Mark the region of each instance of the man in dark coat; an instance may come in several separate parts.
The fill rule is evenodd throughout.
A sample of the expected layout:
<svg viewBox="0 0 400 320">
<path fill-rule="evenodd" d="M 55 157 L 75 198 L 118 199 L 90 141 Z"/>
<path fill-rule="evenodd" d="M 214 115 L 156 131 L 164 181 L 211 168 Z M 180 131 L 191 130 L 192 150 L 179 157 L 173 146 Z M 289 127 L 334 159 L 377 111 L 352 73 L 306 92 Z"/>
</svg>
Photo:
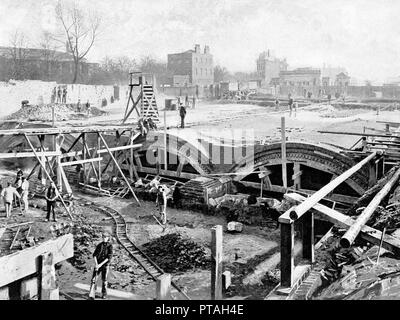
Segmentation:
<svg viewBox="0 0 400 320">
<path fill-rule="evenodd" d="M 101 274 L 102 282 L 102 299 L 107 299 L 107 286 L 108 282 L 107 279 L 109 270 L 109 266 L 112 258 L 113 252 L 113 248 L 110 242 L 110 234 L 107 232 L 102 232 L 102 241 L 97 245 L 93 254 L 95 264 L 93 273 L 91 281 L 91 286 L 89 294 L 89 297 L 93 299 L 95 298 L 96 284 L 99 274 Z"/>
<path fill-rule="evenodd" d="M 180 109 L 181 124 L 181 128 L 184 128 L 184 121 L 186 114 L 186 108 L 183 106 L 181 106 Z"/>
</svg>

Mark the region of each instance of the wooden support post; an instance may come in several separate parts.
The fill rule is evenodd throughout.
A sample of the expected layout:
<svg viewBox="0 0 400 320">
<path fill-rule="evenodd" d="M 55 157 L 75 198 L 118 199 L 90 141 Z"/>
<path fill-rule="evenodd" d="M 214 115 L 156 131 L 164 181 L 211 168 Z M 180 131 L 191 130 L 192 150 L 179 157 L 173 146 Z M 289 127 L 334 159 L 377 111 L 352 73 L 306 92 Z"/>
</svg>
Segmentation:
<svg viewBox="0 0 400 320">
<path fill-rule="evenodd" d="M 62 193 L 62 181 L 60 165 L 61 167 L 61 158 L 62 157 L 58 156 L 56 158 L 56 164 L 57 182 L 57 186 Z M 61 149 L 60 140 L 61 136 L 59 135 L 58 134 L 55 138 L 55 151 L 61 153 Z"/>
<path fill-rule="evenodd" d="M 314 247 L 314 214 L 312 211 L 308 211 L 302 218 L 302 246 L 303 258 L 310 260 L 311 264 L 315 262 Z"/>
<path fill-rule="evenodd" d="M 35 154 L 37 161 L 38 159 L 40 166 L 41 164 L 42 169 L 49 180 L 49 181 L 55 185 L 53 180 L 46 169 L 45 164 L 43 164 L 42 160 L 39 158 L 34 147 L 28 137 L 26 133 L 24 133 L 25 138 L 28 143 L 28 144 L 32 150 Z M 58 189 L 56 187 L 55 190 L 58 197 L 63 205 L 66 211 L 72 220 L 73 220 L 73 218 L 67 206 Z"/>
<path fill-rule="evenodd" d="M 86 140 L 86 135 L 84 132 L 82 135 L 82 145 L 83 143 L 82 150 L 83 160 L 86 160 L 86 152 L 85 148 Z M 85 185 L 87 181 L 86 178 L 86 168 L 85 164 L 82 165 L 83 169 L 83 182 Z"/>
<path fill-rule="evenodd" d="M 101 189 L 101 178 L 102 174 L 101 169 L 101 160 L 99 160 L 98 163 L 98 188 Z M 99 155 L 98 151 L 100 150 L 101 146 L 101 141 L 99 135 L 97 138 L 97 155 Z"/>
<path fill-rule="evenodd" d="M 281 260 L 280 264 L 281 274 L 281 287 L 292 287 L 294 280 L 294 223 L 280 223 L 281 239 Z"/>
<path fill-rule="evenodd" d="M 167 170 L 168 170 L 167 149 L 167 132 L 166 115 L 166 108 L 164 108 L 164 169 Z"/>
<path fill-rule="evenodd" d="M 41 255 L 41 271 L 40 296 L 40 300 L 59 300 L 59 290 L 57 282 L 55 269 L 53 261 L 53 255 L 51 252 Z"/>
<path fill-rule="evenodd" d="M 215 225 L 211 230 L 212 234 L 211 247 L 211 258 L 212 262 L 211 277 L 211 300 L 218 300 L 222 299 L 222 267 L 223 249 L 222 245 L 223 241 L 222 236 L 223 238 L 222 225 Z"/>
<path fill-rule="evenodd" d="M 99 177 L 97 173 L 96 169 L 93 162 L 90 162 L 91 167 L 97 180 L 99 179 Z M 86 151 L 86 152 L 89 156 L 90 158 L 90 151 L 88 146 L 86 142 L 84 143 L 84 147 Z M 88 178 L 90 174 L 90 170 L 88 173 Z M 95 151 L 94 154 L 96 153 Z M 101 161 L 100 159 L 99 161 Z M 93 156 L 94 158 L 94 155 Z"/>
<path fill-rule="evenodd" d="M 122 170 L 118 164 L 117 161 L 113 155 L 111 151 L 109 151 L 109 154 L 111 158 L 116 166 L 130 191 L 137 202 L 140 206 L 140 203 L 130 184 Z M 100 132 L 97 133 L 104 145 L 107 150 L 109 150 L 109 148 L 104 138 Z"/>
<path fill-rule="evenodd" d="M 376 166 L 374 161 L 370 161 L 368 167 L 369 165 L 369 181 L 368 186 L 369 188 L 375 185 L 377 181 L 377 175 Z"/>
<path fill-rule="evenodd" d="M 171 292 L 170 294 L 171 288 L 171 275 L 169 274 L 163 274 L 157 278 L 156 283 L 156 300 L 171 300 Z"/>
<path fill-rule="evenodd" d="M 287 188 L 287 177 L 286 150 L 286 141 L 285 122 L 285 117 L 281 117 L 281 148 L 282 168 L 282 174 L 283 186 L 286 190 Z"/>
<path fill-rule="evenodd" d="M 292 179 L 294 182 L 294 186 L 295 190 L 297 190 L 301 189 L 301 179 L 302 171 L 300 169 L 300 164 L 298 163 L 294 163 L 294 173 L 292 177 Z"/>
</svg>

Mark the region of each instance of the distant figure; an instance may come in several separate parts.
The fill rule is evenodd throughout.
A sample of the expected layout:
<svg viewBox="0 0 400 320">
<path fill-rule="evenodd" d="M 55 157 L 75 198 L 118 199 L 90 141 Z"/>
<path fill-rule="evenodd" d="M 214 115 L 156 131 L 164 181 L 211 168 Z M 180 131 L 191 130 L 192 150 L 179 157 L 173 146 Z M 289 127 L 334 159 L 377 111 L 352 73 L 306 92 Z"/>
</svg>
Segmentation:
<svg viewBox="0 0 400 320">
<path fill-rule="evenodd" d="M 77 109 L 78 113 L 81 113 L 81 106 L 80 99 L 78 99 L 77 105 Z"/>
<path fill-rule="evenodd" d="M 278 98 L 276 98 L 275 103 L 275 110 L 278 111 L 279 109 L 280 102 Z"/>
<path fill-rule="evenodd" d="M 57 91 L 56 87 L 54 87 L 51 95 L 51 103 L 55 103 L 56 99 Z"/>
<path fill-rule="evenodd" d="M 89 100 L 87 100 L 86 107 L 87 114 L 89 117 L 90 113 L 90 105 Z"/>
<path fill-rule="evenodd" d="M 56 103 L 61 103 L 62 94 L 62 90 L 60 86 L 59 85 L 57 92 L 57 99 Z"/>
<path fill-rule="evenodd" d="M 5 206 L 6 212 L 6 216 L 7 218 L 10 217 L 12 209 L 12 204 L 14 197 L 20 198 L 20 196 L 16 189 L 13 187 L 12 186 L 11 182 L 7 182 L 7 187 L 2 190 L 1 195 L 4 199 Z"/>
<path fill-rule="evenodd" d="M 308 91 L 307 95 L 309 100 L 310 98 L 311 100 L 312 94 L 312 92 Z"/>
<path fill-rule="evenodd" d="M 196 100 L 195 96 L 193 96 L 192 101 L 192 108 L 195 109 L 195 106 Z"/>
<path fill-rule="evenodd" d="M 181 106 L 180 111 L 181 122 L 181 126 L 179 127 L 184 128 L 184 122 L 186 114 L 186 108 L 183 106 Z"/>
<path fill-rule="evenodd" d="M 23 208 L 25 212 L 25 215 L 28 211 L 29 205 L 28 199 L 29 191 L 29 182 L 27 178 L 23 177 L 22 176 L 22 181 L 21 190 L 22 188 L 21 196 L 22 202 L 24 206 Z"/>
<path fill-rule="evenodd" d="M 55 211 L 55 207 L 57 195 L 56 193 L 55 186 L 52 182 L 51 184 L 48 189 L 47 188 L 45 199 L 46 197 L 47 203 L 47 216 L 45 221 L 49 221 L 51 212 L 52 212 L 53 216 L 53 221 L 56 222 Z"/>
<path fill-rule="evenodd" d="M 62 102 L 65 103 L 66 103 L 67 95 L 67 90 L 66 86 L 63 90 L 62 98 Z"/>
<path fill-rule="evenodd" d="M 185 107 L 188 108 L 189 106 L 189 98 L 187 94 L 185 97 Z"/>
<path fill-rule="evenodd" d="M 289 99 L 288 104 L 290 112 L 291 113 L 293 109 L 293 101 L 294 103 L 293 98 L 291 98 L 291 95 L 289 95 Z"/>
<path fill-rule="evenodd" d="M 328 103 L 330 106 L 331 102 L 331 94 L 328 94 L 327 99 L 328 97 Z"/>
</svg>

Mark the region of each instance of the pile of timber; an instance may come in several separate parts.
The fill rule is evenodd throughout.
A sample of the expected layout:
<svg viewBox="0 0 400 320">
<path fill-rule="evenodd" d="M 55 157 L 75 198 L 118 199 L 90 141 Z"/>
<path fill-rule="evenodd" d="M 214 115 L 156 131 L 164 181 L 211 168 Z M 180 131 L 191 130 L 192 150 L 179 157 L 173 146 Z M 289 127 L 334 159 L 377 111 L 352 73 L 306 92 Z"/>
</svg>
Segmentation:
<svg viewBox="0 0 400 320">
<path fill-rule="evenodd" d="M 221 183 L 216 179 L 202 177 L 198 177 L 187 182 L 180 188 L 181 194 L 183 199 L 187 199 L 200 202 L 200 203 L 204 203 L 206 200 L 206 195 L 207 189 L 220 187 Z"/>
<path fill-rule="evenodd" d="M 376 194 L 384 187 L 393 176 L 400 167 L 400 166 L 396 166 L 392 168 L 391 168 L 387 174 L 383 177 L 372 187 L 365 192 L 362 197 L 359 198 L 354 204 L 347 212 L 347 216 L 348 215 L 352 216 L 357 214 L 356 210 L 361 207 L 364 207 L 368 205 Z"/>
</svg>

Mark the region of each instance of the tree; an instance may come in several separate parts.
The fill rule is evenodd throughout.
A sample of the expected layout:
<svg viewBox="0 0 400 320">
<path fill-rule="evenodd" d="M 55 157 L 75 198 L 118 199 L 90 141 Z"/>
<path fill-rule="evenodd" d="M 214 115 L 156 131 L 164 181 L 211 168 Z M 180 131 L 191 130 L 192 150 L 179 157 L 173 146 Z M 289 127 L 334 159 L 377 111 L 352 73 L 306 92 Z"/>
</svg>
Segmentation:
<svg viewBox="0 0 400 320">
<path fill-rule="evenodd" d="M 44 31 L 41 35 L 38 45 L 43 51 L 41 52 L 43 64 L 44 67 L 42 71 L 42 78 L 48 81 L 52 80 L 53 74 L 52 69 L 56 65 L 57 61 L 57 55 L 56 50 L 58 46 L 54 40 L 52 35 L 48 31 Z"/>
<path fill-rule="evenodd" d="M 10 71 L 9 77 L 18 80 L 24 80 L 27 76 L 28 66 L 27 62 L 28 54 L 28 43 L 27 39 L 23 33 L 16 29 L 10 36 L 10 45 L 8 54 L 7 58 L 11 60 Z"/>
<path fill-rule="evenodd" d="M 229 75 L 229 74 L 228 70 L 224 67 L 218 65 L 214 67 L 214 82 L 217 83 L 222 81 L 226 81 Z"/>
<path fill-rule="evenodd" d="M 66 42 L 67 47 L 73 58 L 74 64 L 74 73 L 72 83 L 76 83 L 78 79 L 80 62 L 85 58 L 93 46 L 99 34 L 99 29 L 101 24 L 101 20 L 98 14 L 94 12 L 83 12 L 83 10 L 79 8 L 76 2 L 72 2 L 71 4 L 64 7 L 61 1 L 59 0 L 56 6 L 56 18 L 60 21 L 61 25 L 62 34 L 56 36 L 56 39 L 62 42 Z"/>
<path fill-rule="evenodd" d="M 168 76 L 167 65 L 167 63 L 159 61 L 158 61 L 154 58 L 150 56 L 143 56 L 141 59 L 138 67 L 141 72 L 148 73 L 152 74 L 157 78 L 158 82 L 165 82 Z"/>
</svg>

